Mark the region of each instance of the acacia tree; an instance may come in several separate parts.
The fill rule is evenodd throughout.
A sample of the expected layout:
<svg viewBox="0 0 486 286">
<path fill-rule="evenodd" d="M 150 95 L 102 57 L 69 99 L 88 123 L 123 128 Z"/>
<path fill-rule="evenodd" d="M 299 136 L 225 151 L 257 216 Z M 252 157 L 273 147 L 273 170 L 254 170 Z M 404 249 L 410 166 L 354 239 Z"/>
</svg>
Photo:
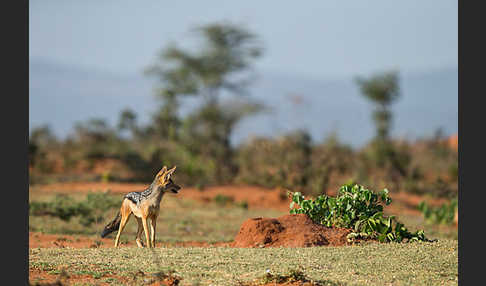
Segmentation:
<svg viewBox="0 0 486 286">
<path fill-rule="evenodd" d="M 400 95 L 398 71 L 388 71 L 382 73 L 376 74 L 366 79 L 360 77 L 356 78 L 356 82 L 359 86 L 362 95 L 374 103 L 374 110 L 372 115 L 376 128 L 376 134 L 372 144 L 374 151 L 374 158 L 378 166 L 382 167 L 388 164 L 393 171 L 398 171 L 399 175 L 406 176 L 406 168 L 409 162 L 409 155 L 405 152 L 399 152 L 394 149 L 390 141 L 390 130 L 392 123 L 392 113 L 390 109 L 391 105 L 399 99 Z"/>
<path fill-rule="evenodd" d="M 197 51 L 189 51 L 172 44 L 162 51 L 157 63 L 147 69 L 147 74 L 157 77 L 160 81 L 160 86 L 157 93 L 162 100 L 163 104 L 154 118 L 155 129 L 165 138 L 182 141 L 188 144 L 191 151 L 204 154 L 216 160 L 214 177 L 222 177 L 223 168 L 227 167 L 231 170 L 231 151 L 229 138 L 236 123 L 245 116 L 261 110 L 261 105 L 250 103 L 220 103 L 220 97 L 224 91 L 234 94 L 243 95 L 248 93 L 247 88 L 252 79 L 252 65 L 254 60 L 261 56 L 262 48 L 256 35 L 239 26 L 226 22 L 210 24 L 198 27 L 193 31 L 203 40 Z M 204 103 L 183 121 L 178 116 L 179 99 L 183 96 L 200 96 Z"/>
<path fill-rule="evenodd" d="M 375 109 L 373 112 L 373 117 L 376 127 L 376 139 L 385 142 L 389 140 L 389 132 L 392 121 L 392 114 L 389 107 L 399 98 L 400 94 L 398 80 L 398 72 L 394 71 L 389 71 L 380 74 L 376 74 L 367 79 L 359 77 L 355 80 L 360 88 L 362 95 L 374 103 Z"/>
<path fill-rule="evenodd" d="M 131 135 L 134 136 L 138 134 L 137 119 L 136 114 L 132 110 L 127 108 L 121 111 L 117 127 L 120 132 L 125 131 L 130 131 Z"/>
</svg>

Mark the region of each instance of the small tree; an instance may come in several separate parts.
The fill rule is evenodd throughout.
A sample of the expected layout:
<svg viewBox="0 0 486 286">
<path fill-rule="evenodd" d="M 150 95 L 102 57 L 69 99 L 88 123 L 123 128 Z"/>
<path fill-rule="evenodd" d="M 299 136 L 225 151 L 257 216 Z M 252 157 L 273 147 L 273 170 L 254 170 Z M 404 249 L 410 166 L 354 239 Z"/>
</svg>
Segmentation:
<svg viewBox="0 0 486 286">
<path fill-rule="evenodd" d="M 390 109 L 391 104 L 395 102 L 400 96 L 398 80 L 398 73 L 395 71 L 389 71 L 381 74 L 377 74 L 368 79 L 359 77 L 355 80 L 359 86 L 363 96 L 364 96 L 376 105 L 373 114 L 373 119 L 376 125 L 376 138 L 384 141 L 388 140 L 390 127 L 392 122 L 392 115 Z"/>
<path fill-rule="evenodd" d="M 132 110 L 128 109 L 124 109 L 120 114 L 119 123 L 118 121 L 118 126 L 117 126 L 119 131 L 126 131 L 124 130 L 130 131 L 132 135 L 135 135 L 138 131 L 138 129 L 136 119 L 136 115 Z"/>
<path fill-rule="evenodd" d="M 52 162 L 48 162 L 47 158 L 47 154 L 52 150 L 56 149 L 58 145 L 58 140 L 51 130 L 49 126 L 45 125 L 31 129 L 29 137 L 28 153 L 29 163 L 29 167 L 36 167 L 41 170 L 46 171 L 50 170 L 52 166 Z"/>
<path fill-rule="evenodd" d="M 98 158 L 103 158 L 111 156 L 119 152 L 119 139 L 116 130 L 110 127 L 104 118 L 92 118 L 85 121 L 75 123 L 74 130 L 75 128 L 74 140 L 79 151 L 81 151 L 83 159 Z"/>
<path fill-rule="evenodd" d="M 373 143 L 375 147 L 376 155 L 376 160 L 379 166 L 383 166 L 385 162 L 391 155 L 392 149 L 389 139 L 389 134 L 392 121 L 392 113 L 390 109 L 391 104 L 395 102 L 399 98 L 400 94 L 398 79 L 398 72 L 394 71 L 390 71 L 379 74 L 376 74 L 367 79 L 360 77 L 355 78 L 358 85 L 363 96 L 370 100 L 375 106 L 372 117 L 376 127 L 376 135 Z"/>
</svg>

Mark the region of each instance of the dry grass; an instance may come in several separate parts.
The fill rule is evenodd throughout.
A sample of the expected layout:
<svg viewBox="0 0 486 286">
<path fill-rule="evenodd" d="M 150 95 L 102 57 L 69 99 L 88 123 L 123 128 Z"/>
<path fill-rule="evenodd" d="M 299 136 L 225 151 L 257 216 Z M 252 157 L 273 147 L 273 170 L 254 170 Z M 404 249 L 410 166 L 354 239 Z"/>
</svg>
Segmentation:
<svg viewBox="0 0 486 286">
<path fill-rule="evenodd" d="M 181 285 L 236 285 L 241 282 L 261 281 L 267 272 L 275 274 L 283 274 L 298 270 L 309 279 L 326 285 L 458 285 L 458 242 L 454 240 L 441 240 L 435 243 L 420 243 L 402 244 L 392 243 L 384 244 L 372 243 L 358 246 L 298 248 L 261 248 L 253 249 L 231 248 L 169 248 L 143 249 L 134 248 L 108 249 L 29 249 L 29 267 L 31 271 L 39 269 L 53 273 L 60 273 L 63 269 L 72 274 L 86 273 L 101 281 L 107 281 L 114 285 L 130 285 L 123 283 L 140 271 L 144 273 L 168 273 L 174 270 L 176 275 L 182 278 Z M 116 279 L 112 277 L 123 277 L 127 279 Z"/>
</svg>

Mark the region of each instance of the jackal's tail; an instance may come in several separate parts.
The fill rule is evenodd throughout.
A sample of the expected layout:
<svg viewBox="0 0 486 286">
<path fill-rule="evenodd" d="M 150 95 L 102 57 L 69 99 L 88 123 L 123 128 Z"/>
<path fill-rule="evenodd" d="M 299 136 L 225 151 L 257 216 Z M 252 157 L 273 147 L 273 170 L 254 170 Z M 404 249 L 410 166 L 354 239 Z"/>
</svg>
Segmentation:
<svg viewBox="0 0 486 286">
<path fill-rule="evenodd" d="M 109 234 L 119 229 L 121 218 L 120 212 L 118 212 L 116 216 L 111 222 L 106 225 L 101 234 L 102 239 L 103 238 Z"/>
</svg>

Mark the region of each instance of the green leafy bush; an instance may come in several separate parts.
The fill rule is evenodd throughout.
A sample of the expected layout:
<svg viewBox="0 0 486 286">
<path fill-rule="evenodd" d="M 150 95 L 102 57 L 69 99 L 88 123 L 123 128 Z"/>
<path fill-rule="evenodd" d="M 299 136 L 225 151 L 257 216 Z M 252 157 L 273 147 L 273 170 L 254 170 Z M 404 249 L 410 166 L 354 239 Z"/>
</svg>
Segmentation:
<svg viewBox="0 0 486 286">
<path fill-rule="evenodd" d="M 368 238 L 377 239 L 381 242 L 401 242 L 405 240 L 410 241 L 428 241 L 422 229 L 413 233 L 409 232 L 402 223 L 398 222 L 394 216 L 386 217 L 383 213 L 383 203 L 388 206 L 391 202 L 388 190 L 384 189 L 378 194 L 358 184 L 345 184 L 340 189 L 337 197 L 330 197 L 326 195 L 320 195 L 315 200 L 309 199 L 306 200 L 300 192 L 294 192 L 292 196 L 292 201 L 290 205 L 290 214 L 296 214 L 305 213 L 315 222 L 330 227 L 336 227 L 351 228 L 354 230 L 348 237 L 349 241 L 355 238 Z M 293 208 L 296 203 L 301 208 Z"/>
<path fill-rule="evenodd" d="M 418 208 L 422 213 L 426 221 L 433 224 L 449 224 L 449 225 L 454 223 L 454 218 L 458 207 L 458 203 L 457 199 L 452 199 L 449 203 L 445 203 L 440 206 L 436 208 L 432 207 L 423 201 L 419 204 Z"/>
</svg>

